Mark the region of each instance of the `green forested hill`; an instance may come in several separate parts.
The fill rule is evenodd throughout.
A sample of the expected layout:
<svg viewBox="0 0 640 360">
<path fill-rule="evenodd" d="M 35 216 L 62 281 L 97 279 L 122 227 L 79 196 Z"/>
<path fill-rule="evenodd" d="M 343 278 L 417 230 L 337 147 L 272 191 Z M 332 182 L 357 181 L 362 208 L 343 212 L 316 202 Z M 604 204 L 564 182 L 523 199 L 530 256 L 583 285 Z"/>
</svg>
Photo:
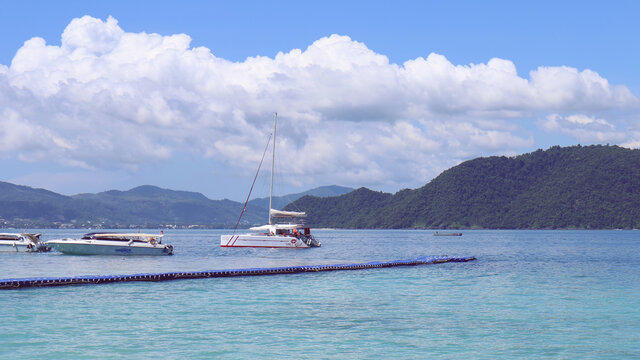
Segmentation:
<svg viewBox="0 0 640 360">
<path fill-rule="evenodd" d="M 244 204 L 229 200 L 212 200 L 200 193 L 194 192 L 170 190 L 148 185 L 141 186 L 125 191 L 111 190 L 94 194 L 82 194 L 67 196 L 44 190 L 4 182 L 0 182 L 0 227 L 130 227 L 182 226 L 230 227 L 235 225 Z M 268 199 L 256 199 L 248 204 L 239 226 L 246 227 L 266 221 L 268 214 Z M 294 200 L 307 193 L 322 196 L 342 194 L 353 189 L 336 186 L 326 186 L 310 190 L 304 193 L 287 195 L 273 199 L 276 205 L 284 206 L 286 199 Z"/>
<path fill-rule="evenodd" d="M 376 221 L 380 209 L 384 208 L 393 196 L 387 193 L 377 192 L 364 188 L 360 188 L 347 194 L 336 197 L 321 198 L 310 196 L 306 196 L 294 202 L 286 207 L 287 210 L 298 210 L 307 211 L 309 218 L 307 222 L 314 224 L 314 226 L 327 227 L 360 228 L 370 228 L 381 227 Z M 307 206 L 308 203 L 315 204 L 322 204 L 317 208 L 313 205 Z"/>
<path fill-rule="evenodd" d="M 80 194 L 72 196 L 65 196 L 46 190 L 0 182 L 0 226 L 29 227 L 47 227 L 68 226 L 91 227 L 95 226 L 110 227 L 177 225 L 229 226 L 235 224 L 243 204 L 228 200 L 210 200 L 200 193 L 170 190 L 148 185 L 142 186 L 126 191 L 112 190 L 95 194 Z M 256 217 L 247 216 L 242 226 L 247 226 L 259 221 Z M 259 212 L 251 207 L 254 213 Z"/>
<path fill-rule="evenodd" d="M 299 193 L 290 194 L 282 196 L 274 196 L 272 200 L 272 207 L 275 209 L 279 209 L 283 208 L 290 203 L 306 195 L 321 197 L 339 196 L 350 192 L 354 190 L 353 188 L 344 187 L 342 186 L 333 185 L 329 186 L 323 186 Z M 269 197 L 251 199 L 248 204 L 253 206 L 257 209 L 261 209 L 261 216 L 263 217 L 268 216 L 269 204 Z"/>
<path fill-rule="evenodd" d="M 493 157 L 470 160 L 445 171 L 420 189 L 401 191 L 393 195 L 375 192 L 362 188 L 339 197 L 325 198 L 304 197 L 291 204 L 288 208 L 303 210 L 309 214 L 308 224 L 318 227 L 363 228 L 511 228 L 515 229 L 568 228 L 598 229 L 605 228 L 640 228 L 640 151 L 611 146 L 576 146 L 563 148 L 556 147 L 514 157 Z"/>
</svg>

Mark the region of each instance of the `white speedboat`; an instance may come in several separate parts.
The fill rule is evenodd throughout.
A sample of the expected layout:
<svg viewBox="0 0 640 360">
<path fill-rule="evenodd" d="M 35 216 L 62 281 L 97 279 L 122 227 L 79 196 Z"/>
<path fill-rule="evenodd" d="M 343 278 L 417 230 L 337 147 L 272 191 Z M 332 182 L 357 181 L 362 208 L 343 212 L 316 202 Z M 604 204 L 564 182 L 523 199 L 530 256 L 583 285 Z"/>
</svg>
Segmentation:
<svg viewBox="0 0 640 360">
<path fill-rule="evenodd" d="M 88 255 L 173 255 L 173 247 L 162 243 L 163 234 L 123 233 L 89 233 L 84 235 L 81 239 L 67 238 L 47 241 L 47 243 L 56 250 L 65 254 Z"/>
<path fill-rule="evenodd" d="M 271 248 L 299 248 L 320 247 L 321 243 L 312 236 L 310 232 L 310 228 L 305 226 L 301 220 L 307 215 L 303 212 L 299 212 L 283 211 L 272 209 L 273 185 L 275 158 L 275 144 L 277 121 L 277 114 L 274 114 L 273 146 L 272 151 L 272 163 L 269 208 L 269 221 L 267 225 L 249 228 L 255 233 L 236 235 L 235 230 L 233 235 L 221 235 L 221 247 L 248 247 Z M 251 190 L 245 204 L 245 209 L 249 199 Z M 242 217 L 243 209 L 240 218 Z"/>
<path fill-rule="evenodd" d="M 27 233 L 0 233 L 0 252 L 45 252 L 51 249 L 45 242 L 40 241 L 41 234 Z"/>
</svg>

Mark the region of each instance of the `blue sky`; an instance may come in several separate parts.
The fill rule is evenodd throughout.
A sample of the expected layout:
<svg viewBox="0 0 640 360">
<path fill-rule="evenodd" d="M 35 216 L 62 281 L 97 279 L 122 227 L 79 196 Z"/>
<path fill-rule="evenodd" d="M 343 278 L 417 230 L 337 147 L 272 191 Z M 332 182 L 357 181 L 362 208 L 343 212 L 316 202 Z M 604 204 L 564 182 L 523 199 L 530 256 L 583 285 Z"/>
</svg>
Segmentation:
<svg viewBox="0 0 640 360">
<path fill-rule="evenodd" d="M 331 1 L 180 1 L 2 1 L 0 15 L 0 138 L 5 145 L 0 151 L 1 180 L 44 188 L 68 194 L 128 188 L 145 184 L 201 192 L 212 198 L 242 199 L 246 194 L 275 110 L 281 114 L 280 193 L 295 192 L 317 186 L 335 184 L 389 191 L 421 186 L 443 170 L 476 156 L 513 155 L 555 145 L 610 143 L 634 148 L 640 146 L 638 48 L 640 3 L 630 1 L 521 2 Z"/>
</svg>

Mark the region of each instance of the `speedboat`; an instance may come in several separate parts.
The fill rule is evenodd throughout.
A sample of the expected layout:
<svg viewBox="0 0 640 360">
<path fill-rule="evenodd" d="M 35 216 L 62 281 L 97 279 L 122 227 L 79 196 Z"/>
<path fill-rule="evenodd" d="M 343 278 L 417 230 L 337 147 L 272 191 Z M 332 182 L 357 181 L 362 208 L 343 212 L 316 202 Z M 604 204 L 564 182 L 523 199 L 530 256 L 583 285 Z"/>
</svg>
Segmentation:
<svg viewBox="0 0 640 360">
<path fill-rule="evenodd" d="M 302 222 L 294 220 L 307 216 L 304 212 L 298 212 L 282 211 L 270 209 L 270 224 L 250 228 L 254 233 L 243 234 L 239 235 L 221 235 L 221 247 L 251 247 L 274 248 L 301 248 L 318 247 L 322 244 L 310 234 L 310 228 L 305 226 Z M 275 220 L 276 219 L 287 219 L 284 222 Z"/>
<path fill-rule="evenodd" d="M 271 180 L 269 203 L 269 220 L 267 225 L 249 228 L 255 233 L 236 235 L 234 229 L 234 234 L 230 235 L 221 235 L 221 247 L 247 247 L 270 248 L 301 248 L 320 247 L 321 243 L 310 234 L 310 228 L 305 226 L 301 219 L 307 216 L 305 212 L 283 211 L 272 209 L 274 172 L 275 160 L 275 144 L 277 121 L 277 112 L 274 118 L 272 157 Z M 251 189 L 249 195 L 236 225 L 236 229 L 245 210 L 251 194 Z M 265 155 L 269 144 L 269 140 L 265 149 Z M 260 165 L 257 170 L 260 171 Z"/>
<path fill-rule="evenodd" d="M 81 239 L 67 238 L 47 241 L 47 243 L 56 250 L 65 254 L 88 255 L 173 255 L 173 247 L 162 243 L 163 234 L 125 233 L 89 233 L 84 235 Z"/>
<path fill-rule="evenodd" d="M 46 252 L 52 249 L 44 242 L 40 240 L 41 234 L 27 233 L 0 233 L 0 252 Z"/>
</svg>

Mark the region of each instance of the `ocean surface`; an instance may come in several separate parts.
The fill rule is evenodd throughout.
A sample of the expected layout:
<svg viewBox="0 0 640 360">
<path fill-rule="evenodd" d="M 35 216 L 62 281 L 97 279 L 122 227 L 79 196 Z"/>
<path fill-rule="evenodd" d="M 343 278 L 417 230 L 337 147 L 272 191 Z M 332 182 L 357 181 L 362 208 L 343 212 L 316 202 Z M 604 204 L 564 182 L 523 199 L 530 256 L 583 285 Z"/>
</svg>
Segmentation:
<svg viewBox="0 0 640 360">
<path fill-rule="evenodd" d="M 640 231 L 463 231 L 463 237 L 433 237 L 433 231 L 397 230 L 319 230 L 314 233 L 324 243 L 320 249 L 236 249 L 219 247 L 219 236 L 228 230 L 168 230 L 162 242 L 174 245 L 174 256 L 143 257 L 75 256 L 56 253 L 29 254 L 0 253 L 0 278 L 139 273 L 378 261 L 413 258 L 429 255 L 476 256 L 478 261 L 394 268 L 268 276 L 85 285 L 0 291 L 0 359 L 92 359 L 96 358 L 229 359 L 427 359 L 640 359 Z M 41 230 L 44 240 L 81 235 L 83 230 Z"/>
</svg>

